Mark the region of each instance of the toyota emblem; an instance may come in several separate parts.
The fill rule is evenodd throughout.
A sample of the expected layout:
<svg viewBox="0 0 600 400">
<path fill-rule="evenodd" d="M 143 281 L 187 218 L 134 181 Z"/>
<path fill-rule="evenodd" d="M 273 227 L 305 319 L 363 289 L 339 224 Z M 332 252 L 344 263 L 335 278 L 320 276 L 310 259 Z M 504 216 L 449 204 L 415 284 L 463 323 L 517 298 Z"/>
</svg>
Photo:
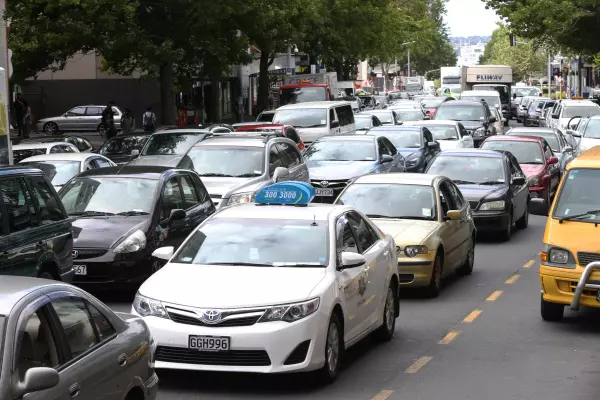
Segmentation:
<svg viewBox="0 0 600 400">
<path fill-rule="evenodd" d="M 77 250 L 73 250 L 72 253 L 72 258 L 74 259 L 78 258 L 79 253 L 78 252 Z"/>
<path fill-rule="evenodd" d="M 220 322 L 222 317 L 221 312 L 220 312 L 216 310 L 209 310 L 204 312 L 203 311 L 201 318 L 205 323 L 210 324 L 216 324 Z"/>
<path fill-rule="evenodd" d="M 322 187 L 326 187 L 329 186 L 329 182 L 327 181 L 321 181 L 320 184 Z"/>
</svg>

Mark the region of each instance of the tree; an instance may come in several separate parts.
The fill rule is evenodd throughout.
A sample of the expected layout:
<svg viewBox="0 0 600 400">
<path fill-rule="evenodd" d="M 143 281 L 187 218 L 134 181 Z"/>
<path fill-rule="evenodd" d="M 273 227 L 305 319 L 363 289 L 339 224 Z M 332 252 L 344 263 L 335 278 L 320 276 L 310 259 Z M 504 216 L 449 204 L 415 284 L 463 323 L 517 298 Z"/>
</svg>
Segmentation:
<svg viewBox="0 0 600 400">
<path fill-rule="evenodd" d="M 269 85 L 268 69 L 272 64 L 277 53 L 287 52 L 288 48 L 303 42 L 306 36 L 306 28 L 315 25 L 315 20 L 319 19 L 319 0 L 304 0 L 299 2 L 284 0 L 219 0 L 229 5 L 230 9 L 237 10 L 232 21 L 248 40 L 254 46 L 260 51 L 260 59 L 258 93 L 258 110 L 268 109 Z"/>
<path fill-rule="evenodd" d="M 555 45 L 581 53 L 590 55 L 600 52 L 600 42 L 598 38 L 600 31 L 600 15 L 597 0 L 484 0 L 489 8 L 493 9 L 501 16 L 507 19 L 511 29 L 515 33 L 525 38 L 536 39 L 548 44 Z"/>
<path fill-rule="evenodd" d="M 527 80 L 544 75 L 547 67 L 547 57 L 540 49 L 536 49 L 532 44 L 522 44 L 512 47 L 510 45 L 509 32 L 506 26 L 500 23 L 497 29 L 493 32 L 490 40 L 486 45 L 483 55 L 481 57 L 480 63 L 486 64 L 509 65 L 513 68 L 513 79 L 516 81 Z"/>
</svg>

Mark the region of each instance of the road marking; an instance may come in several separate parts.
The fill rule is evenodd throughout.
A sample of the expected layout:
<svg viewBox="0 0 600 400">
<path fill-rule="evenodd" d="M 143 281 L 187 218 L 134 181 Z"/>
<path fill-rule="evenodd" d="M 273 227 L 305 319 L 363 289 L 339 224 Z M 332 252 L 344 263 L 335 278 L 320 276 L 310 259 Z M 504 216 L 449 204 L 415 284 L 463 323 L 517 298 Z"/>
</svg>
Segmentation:
<svg viewBox="0 0 600 400">
<path fill-rule="evenodd" d="M 512 276 L 504 283 L 509 284 L 513 284 L 518 280 L 520 276 L 519 274 L 516 274 Z"/>
<path fill-rule="evenodd" d="M 466 323 L 472 323 L 482 312 L 481 310 L 477 310 L 477 309 L 473 311 L 468 315 L 464 318 L 463 322 Z"/>
<path fill-rule="evenodd" d="M 434 357 L 427 356 L 423 356 L 416 361 L 410 366 L 406 369 L 405 373 L 414 374 L 416 373 L 430 361 Z"/>
<path fill-rule="evenodd" d="M 504 290 L 497 290 L 491 294 L 486 300 L 486 301 L 491 302 L 495 301 L 502 295 L 503 291 Z"/>
<path fill-rule="evenodd" d="M 439 341 L 439 344 L 444 345 L 448 344 L 454 340 L 461 332 L 462 331 L 450 331 L 444 338 Z"/>
<path fill-rule="evenodd" d="M 532 267 L 536 262 L 535 260 L 532 260 L 528 261 L 524 266 L 523 264 L 523 268 L 528 269 Z"/>
<path fill-rule="evenodd" d="M 385 400 L 394 392 L 391 390 L 383 390 L 380 392 L 374 397 L 370 400 Z"/>
</svg>

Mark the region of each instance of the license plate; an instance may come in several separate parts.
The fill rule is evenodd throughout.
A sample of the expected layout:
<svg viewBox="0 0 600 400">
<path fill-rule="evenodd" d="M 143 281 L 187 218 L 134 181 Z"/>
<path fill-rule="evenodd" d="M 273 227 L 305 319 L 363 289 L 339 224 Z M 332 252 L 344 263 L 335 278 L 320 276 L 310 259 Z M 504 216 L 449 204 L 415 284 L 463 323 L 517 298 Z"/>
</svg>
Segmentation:
<svg viewBox="0 0 600 400">
<path fill-rule="evenodd" d="M 211 351 L 215 352 L 220 351 L 230 351 L 230 337 L 208 336 L 201 336 L 189 335 L 189 348 L 194 350 L 203 351 Z"/>
<path fill-rule="evenodd" d="M 75 275 L 87 275 L 87 266 L 85 265 L 73 265 L 73 267 Z"/>
<path fill-rule="evenodd" d="M 334 192 L 333 189 L 316 188 L 315 191 L 316 196 L 326 196 L 330 197 L 333 196 Z"/>
</svg>

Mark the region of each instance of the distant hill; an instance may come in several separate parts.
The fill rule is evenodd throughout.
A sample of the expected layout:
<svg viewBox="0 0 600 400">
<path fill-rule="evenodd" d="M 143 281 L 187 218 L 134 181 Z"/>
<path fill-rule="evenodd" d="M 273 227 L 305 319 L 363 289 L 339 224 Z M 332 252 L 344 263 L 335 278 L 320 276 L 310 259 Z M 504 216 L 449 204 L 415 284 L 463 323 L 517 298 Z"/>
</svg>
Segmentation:
<svg viewBox="0 0 600 400">
<path fill-rule="evenodd" d="M 450 37 L 450 42 L 455 45 L 474 45 L 481 42 L 482 43 L 487 43 L 491 38 L 491 36 L 471 36 L 467 37 Z"/>
</svg>

